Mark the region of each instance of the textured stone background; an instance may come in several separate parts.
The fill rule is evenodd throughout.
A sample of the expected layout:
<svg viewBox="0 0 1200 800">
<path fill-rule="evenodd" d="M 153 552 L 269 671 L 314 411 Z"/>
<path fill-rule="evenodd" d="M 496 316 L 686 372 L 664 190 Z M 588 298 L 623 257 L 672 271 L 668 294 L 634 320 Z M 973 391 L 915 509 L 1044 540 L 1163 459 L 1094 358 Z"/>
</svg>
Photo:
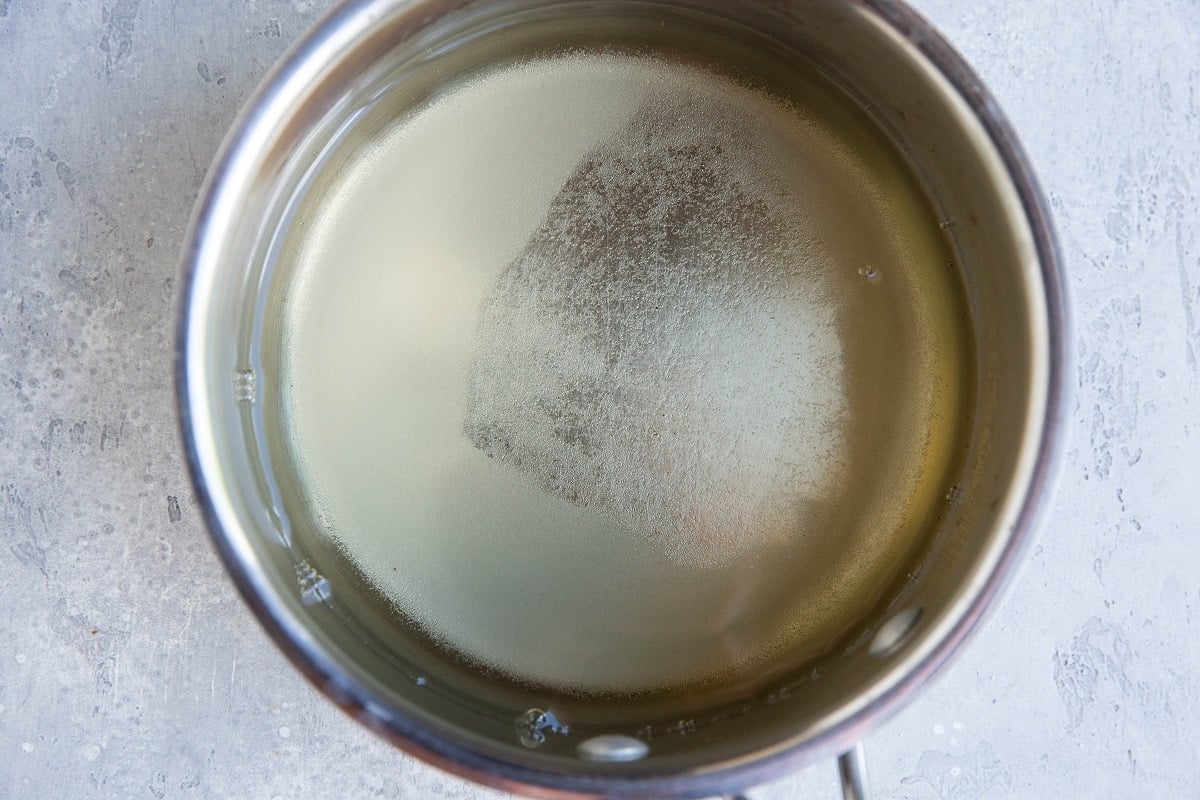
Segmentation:
<svg viewBox="0 0 1200 800">
<path fill-rule="evenodd" d="M 0 796 L 16 798 L 500 797 L 414 762 L 366 733 L 309 688 L 260 632 L 226 580 L 200 523 L 179 454 L 171 386 L 170 345 L 178 247 L 201 178 L 236 110 L 275 58 L 331 4 L 326 1 L 0 0 L 0 565 Z M 1008 601 L 956 663 L 914 705 L 867 737 L 875 791 L 882 798 L 1194 797 L 1200 794 L 1200 453 L 1200 7 L 1192 0 L 979 0 L 922 0 L 917 3 L 979 69 L 1021 132 L 1056 213 L 1074 305 L 1077 397 L 1065 476 L 1049 523 Z M 754 798 L 836 797 L 833 764 L 822 764 L 752 794 Z"/>
</svg>

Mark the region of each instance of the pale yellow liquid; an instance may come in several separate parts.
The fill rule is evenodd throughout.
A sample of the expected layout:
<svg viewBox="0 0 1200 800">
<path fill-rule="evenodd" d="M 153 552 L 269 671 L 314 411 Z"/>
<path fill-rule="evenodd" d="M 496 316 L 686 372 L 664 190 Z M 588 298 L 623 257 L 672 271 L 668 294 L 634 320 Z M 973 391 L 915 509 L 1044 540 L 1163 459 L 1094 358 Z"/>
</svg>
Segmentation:
<svg viewBox="0 0 1200 800">
<path fill-rule="evenodd" d="M 460 658 L 525 683 L 584 693 L 633 693 L 726 682 L 819 656 L 867 612 L 910 557 L 947 488 L 967 378 L 965 316 L 937 219 L 898 155 L 857 108 L 817 77 L 794 76 L 795 96 L 782 99 L 701 66 L 647 56 L 574 52 L 495 68 L 445 90 L 373 135 L 307 200 L 285 250 L 279 410 L 293 472 L 313 522 L 409 626 Z"/>
</svg>

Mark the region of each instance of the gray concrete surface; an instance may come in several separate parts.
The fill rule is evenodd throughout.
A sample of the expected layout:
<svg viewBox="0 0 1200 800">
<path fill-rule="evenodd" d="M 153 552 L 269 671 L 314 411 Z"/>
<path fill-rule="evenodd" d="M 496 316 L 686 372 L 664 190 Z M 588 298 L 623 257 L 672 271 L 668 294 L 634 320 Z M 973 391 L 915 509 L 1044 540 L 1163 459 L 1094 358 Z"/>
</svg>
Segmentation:
<svg viewBox="0 0 1200 800">
<path fill-rule="evenodd" d="M 317 1 L 0 0 L 0 566 L 0 798 L 499 798 L 408 758 L 361 729 L 310 689 L 263 635 L 225 578 L 200 522 L 180 457 L 171 386 L 171 335 L 178 246 L 202 175 L 236 110 L 277 55 L 331 4 Z M 1048 525 L 1009 599 L 954 666 L 912 705 L 866 740 L 879 798 L 1175 798 L 1200 796 L 1200 416 L 1200 7 L 1193 1 L 920 0 L 917 4 L 975 64 L 1019 128 L 1053 205 L 1074 299 L 1077 398 L 1065 477 Z M 821 764 L 751 794 L 762 799 L 835 797 L 834 765 Z"/>
</svg>

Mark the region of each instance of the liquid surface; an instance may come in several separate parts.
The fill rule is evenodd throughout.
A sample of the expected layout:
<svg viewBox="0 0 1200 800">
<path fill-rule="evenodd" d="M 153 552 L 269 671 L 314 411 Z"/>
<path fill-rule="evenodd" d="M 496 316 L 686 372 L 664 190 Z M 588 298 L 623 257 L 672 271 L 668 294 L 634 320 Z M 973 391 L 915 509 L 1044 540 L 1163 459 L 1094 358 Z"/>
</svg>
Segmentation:
<svg viewBox="0 0 1200 800">
<path fill-rule="evenodd" d="M 452 653 L 523 682 L 579 692 L 632 693 L 722 681 L 819 655 L 864 614 L 904 563 L 944 490 L 963 382 L 962 310 L 935 216 L 898 157 L 860 111 L 816 76 L 795 76 L 789 101 L 698 65 L 643 55 L 575 52 L 495 68 L 451 87 L 359 145 L 354 159 L 309 200 L 285 253 L 280 412 L 295 473 L 315 522 L 399 615 Z"/>
</svg>

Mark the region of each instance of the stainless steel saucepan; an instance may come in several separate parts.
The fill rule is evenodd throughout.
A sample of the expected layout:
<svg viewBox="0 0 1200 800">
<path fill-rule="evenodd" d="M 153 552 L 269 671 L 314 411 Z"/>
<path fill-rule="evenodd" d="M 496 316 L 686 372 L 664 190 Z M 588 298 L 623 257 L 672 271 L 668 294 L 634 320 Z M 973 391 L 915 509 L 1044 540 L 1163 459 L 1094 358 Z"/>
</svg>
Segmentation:
<svg viewBox="0 0 1200 800">
<path fill-rule="evenodd" d="M 189 464 L 213 539 L 232 577 L 269 634 L 313 683 L 343 709 L 405 750 L 452 772 L 501 788 L 543 797 L 696 797 L 735 793 L 823 757 L 839 755 L 847 798 L 865 796 L 860 740 L 867 731 L 907 702 L 965 641 L 1013 573 L 1049 499 L 1063 438 L 1066 320 L 1062 284 L 1048 212 L 1015 135 L 979 79 L 928 23 L 895 0 L 353 0 L 337 8 L 287 54 L 247 104 L 207 176 L 186 243 L 176 371 L 179 408 Z M 685 724 L 673 729 L 631 711 L 574 722 L 566 746 L 527 748 L 513 728 L 522 711 L 540 706 L 518 686 L 490 684 L 457 664 L 439 665 L 396 644 L 369 588 L 332 578 L 321 554 L 291 528 L 288 500 L 277 488 L 264 430 L 262 394 L 271 377 L 259 349 L 270 331 L 263 298 L 290 206 L 315 155 L 352 129 L 364 107 L 479 37 L 518 36 L 525 25 L 591 14 L 649 14 L 665 25 L 702 24 L 738 35 L 748 31 L 802 56 L 852 91 L 910 161 L 941 216 L 956 221 L 950 235 L 971 315 L 976 370 L 973 409 L 952 500 L 926 535 L 926 546 L 844 649 L 784 696 L 765 687 L 730 707 L 697 698 Z"/>
</svg>

